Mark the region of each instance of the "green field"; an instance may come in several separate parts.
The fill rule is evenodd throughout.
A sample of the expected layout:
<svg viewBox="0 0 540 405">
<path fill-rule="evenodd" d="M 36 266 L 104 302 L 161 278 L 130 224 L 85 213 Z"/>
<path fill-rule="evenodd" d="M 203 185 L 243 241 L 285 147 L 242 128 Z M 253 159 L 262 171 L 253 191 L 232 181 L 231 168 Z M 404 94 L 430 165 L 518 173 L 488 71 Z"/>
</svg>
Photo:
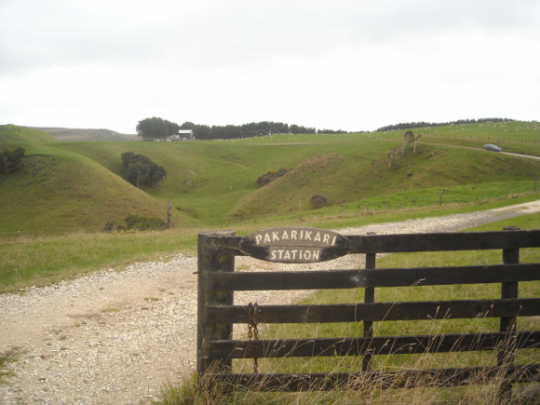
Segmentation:
<svg viewBox="0 0 540 405">
<path fill-rule="evenodd" d="M 0 126 L 0 149 L 22 146 L 28 151 L 21 168 L 10 176 L 0 175 L 0 248 L 3 258 L 0 268 L 0 283 L 2 292 L 30 284 L 41 284 L 106 266 L 121 266 L 130 261 L 152 259 L 155 255 L 195 249 L 196 235 L 200 230 L 234 228 L 240 234 L 279 224 L 300 224 L 328 228 L 335 228 L 487 209 L 538 199 L 535 180 L 540 177 L 540 162 L 472 149 L 456 148 L 453 143 L 483 145 L 485 139 L 498 138 L 519 153 L 533 153 L 540 138 L 538 124 L 512 122 L 503 127 L 492 125 L 419 129 L 414 132 L 422 134 L 414 154 L 412 144 L 389 167 L 386 152 L 401 145 L 403 131 L 332 135 L 277 135 L 235 140 L 168 143 L 133 142 L 59 142 L 41 131 L 10 125 Z M 127 151 L 144 154 L 168 171 L 167 179 L 156 189 L 139 189 L 124 181 L 120 154 Z M 173 229 L 159 233 L 146 233 L 142 236 L 126 233 L 105 234 L 101 232 L 107 220 L 121 224 L 129 213 L 166 219 L 167 201 L 173 205 Z M 263 187 L 256 185 L 257 178 L 270 170 L 289 169 L 286 175 Z M 315 210 L 310 207 L 309 200 L 316 193 L 327 195 L 329 207 Z M 92 242 L 72 244 L 73 234 L 78 239 Z M 115 253 L 107 253 L 101 246 L 110 247 Z M 189 182 L 188 171 L 196 172 Z"/>
</svg>

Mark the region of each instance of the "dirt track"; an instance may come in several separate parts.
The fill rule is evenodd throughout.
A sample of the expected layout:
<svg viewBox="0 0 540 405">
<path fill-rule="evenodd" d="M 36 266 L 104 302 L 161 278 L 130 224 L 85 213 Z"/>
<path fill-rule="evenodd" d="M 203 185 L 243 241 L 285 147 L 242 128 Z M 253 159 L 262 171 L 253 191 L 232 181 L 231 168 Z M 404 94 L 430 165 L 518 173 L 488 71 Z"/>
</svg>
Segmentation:
<svg viewBox="0 0 540 405">
<path fill-rule="evenodd" d="M 196 310 L 196 258 L 179 255 L 172 257 L 164 257 L 162 261 L 147 263 L 136 263 L 119 272 L 104 269 L 89 276 L 43 288 L 30 288 L 23 295 L 6 294 L 0 295 L 0 352 L 13 351 L 19 361 L 9 364 L 15 375 L 7 379 L 8 384 L 0 384 L 0 402 L 4 404 L 122 404 L 146 403 L 145 397 L 155 397 L 164 381 L 174 382 L 194 371 L 195 362 Z M 516 206 L 466 214 L 344 229 L 339 232 L 345 234 L 364 234 L 371 231 L 381 234 L 455 231 L 481 224 L 528 213 L 540 212 L 540 200 Z M 237 270 L 263 271 L 320 269 L 344 267 L 350 268 L 362 265 L 363 255 L 351 255 L 334 261 L 312 265 L 287 265 L 259 262 L 247 257 L 236 258 Z M 235 295 L 235 303 L 258 301 L 261 305 L 298 300 L 308 292 L 291 291 L 282 293 L 260 292 Z"/>
</svg>

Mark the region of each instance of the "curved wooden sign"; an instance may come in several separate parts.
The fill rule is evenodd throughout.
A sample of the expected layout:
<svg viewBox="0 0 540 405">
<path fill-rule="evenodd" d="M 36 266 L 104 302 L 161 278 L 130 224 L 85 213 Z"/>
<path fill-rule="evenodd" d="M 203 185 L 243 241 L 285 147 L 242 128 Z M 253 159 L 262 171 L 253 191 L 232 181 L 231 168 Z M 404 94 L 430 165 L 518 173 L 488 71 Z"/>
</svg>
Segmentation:
<svg viewBox="0 0 540 405">
<path fill-rule="evenodd" d="M 300 227 L 279 227 L 255 232 L 242 238 L 239 246 L 243 253 L 258 259 L 272 262 L 291 263 L 308 263 L 332 260 L 348 254 L 351 248 L 351 242 L 346 238 L 336 232 L 314 228 Z"/>
</svg>

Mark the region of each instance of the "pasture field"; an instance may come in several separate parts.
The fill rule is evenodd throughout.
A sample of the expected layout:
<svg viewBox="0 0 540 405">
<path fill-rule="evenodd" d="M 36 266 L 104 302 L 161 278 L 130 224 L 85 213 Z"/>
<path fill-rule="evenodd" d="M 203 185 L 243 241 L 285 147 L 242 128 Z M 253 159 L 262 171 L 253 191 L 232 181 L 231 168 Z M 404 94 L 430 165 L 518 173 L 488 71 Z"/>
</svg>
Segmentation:
<svg viewBox="0 0 540 405">
<path fill-rule="evenodd" d="M 170 384 L 163 387 L 161 405 L 190 403 L 195 404 L 224 403 L 233 404 L 312 404 L 316 403 L 339 404 L 369 403 L 374 404 L 400 403 L 423 404 L 456 404 L 460 403 L 488 405 L 494 403 L 496 391 L 494 385 L 442 388 L 431 388 L 419 387 L 407 389 L 370 390 L 343 392 L 315 392 L 287 394 L 248 392 L 225 395 L 215 392 L 199 396 L 193 378 L 179 386 Z M 492 332 L 499 329 L 499 319 L 493 318 L 465 319 L 448 319 L 443 315 L 438 319 L 419 321 L 393 321 L 374 323 L 374 335 L 399 336 L 419 334 L 430 335 L 438 334 Z M 476 352 L 406 355 L 374 356 L 372 369 L 380 371 L 394 371 L 402 369 L 489 366 L 496 365 L 496 352 Z M 375 290 L 375 302 L 396 302 L 411 301 L 496 298 L 500 297 L 500 284 L 484 284 L 480 285 L 466 285 L 389 288 L 379 288 Z M 409 253 L 387 255 L 377 259 L 377 268 L 387 268 L 501 264 L 503 253 L 499 250 L 489 251 Z M 352 372 L 361 370 L 362 358 L 350 356 L 278 359 L 259 359 L 259 373 L 283 373 Z M 259 339 L 326 337 L 363 337 L 363 323 L 261 325 L 259 329 Z M 301 302 L 307 305 L 364 302 L 364 288 L 345 290 L 320 290 Z M 465 231 L 499 231 L 505 226 L 517 226 L 523 229 L 540 229 L 540 214 L 530 214 L 473 228 Z M 517 365 L 540 362 L 540 353 L 536 350 L 517 350 L 515 360 Z M 519 296 L 524 298 L 540 296 L 540 282 L 520 282 L 519 287 Z M 520 249 L 520 263 L 540 263 L 540 249 Z M 518 320 L 518 330 L 540 330 L 540 320 L 536 318 L 523 318 Z M 253 366 L 253 361 L 233 360 L 233 371 L 251 373 Z M 514 404 L 537 403 L 533 398 L 532 402 L 510 401 Z M 237 339 L 248 339 L 244 336 Z"/>
<path fill-rule="evenodd" d="M 299 224 L 325 228 L 336 228 L 480 210 L 536 200 L 535 179 L 540 178 L 540 162 L 476 150 L 456 148 L 424 141 L 427 137 L 422 136 L 414 153 L 411 145 L 389 165 L 385 153 L 391 148 L 400 148 L 403 131 L 333 135 L 277 135 L 235 140 L 169 143 L 127 142 L 58 142 L 40 131 L 8 125 L 0 127 L 0 148 L 22 146 L 28 151 L 21 170 L 9 176 L 0 175 L 0 249 L 3 259 L 0 265 L 0 291 L 12 291 L 30 285 L 41 285 L 104 267 L 121 267 L 131 260 L 150 260 L 160 256 L 195 250 L 196 234 L 202 230 L 232 228 L 240 234 L 274 226 Z M 121 154 L 127 151 L 144 154 L 167 169 L 168 176 L 158 189 L 138 189 L 122 179 Z M 101 233 L 105 222 L 113 220 L 120 225 L 129 213 L 166 219 L 166 201 L 173 201 L 173 229 L 158 233 Z M 530 126 L 526 131 L 481 130 L 472 125 L 460 129 L 459 133 L 473 137 L 480 131 L 502 134 L 510 140 L 536 141 L 539 134 L 532 123 L 507 123 L 508 128 Z M 269 170 L 290 169 L 286 175 L 263 188 L 256 184 L 257 178 Z M 330 202 L 328 207 L 315 210 L 309 206 L 309 198 L 316 193 L 326 194 Z M 189 181 L 188 173 L 191 169 L 197 175 Z M 437 205 L 442 190 L 442 206 Z"/>
</svg>

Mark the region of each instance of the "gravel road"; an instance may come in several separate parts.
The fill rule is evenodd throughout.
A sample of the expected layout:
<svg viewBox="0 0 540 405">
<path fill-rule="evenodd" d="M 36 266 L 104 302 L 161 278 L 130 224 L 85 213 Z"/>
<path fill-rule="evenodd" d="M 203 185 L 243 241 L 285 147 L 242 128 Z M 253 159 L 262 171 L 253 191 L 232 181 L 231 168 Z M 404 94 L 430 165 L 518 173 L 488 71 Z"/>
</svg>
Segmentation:
<svg viewBox="0 0 540 405">
<path fill-rule="evenodd" d="M 135 263 L 120 271 L 103 269 L 85 277 L 41 288 L 29 288 L 21 294 L 0 294 L 0 352 L 13 354 L 18 360 L 8 364 L 14 374 L 3 378 L 6 383 L 0 383 L 0 404 L 128 404 L 147 403 L 147 399 L 156 398 L 163 383 L 168 381 L 175 382 L 195 371 L 195 361 L 197 294 L 196 289 L 196 258 L 177 255 L 163 258 L 159 262 Z M 365 234 L 370 231 L 385 234 L 439 232 L 456 231 L 473 226 L 528 213 L 540 212 L 540 201 L 505 208 L 473 213 L 338 230 L 343 234 Z M 333 268 L 355 268 L 363 265 L 363 255 L 350 255 L 331 262 L 302 265 L 288 265 L 262 262 L 246 257 L 237 257 L 236 266 L 239 271 L 319 270 Z M 291 302 L 300 299 L 310 292 L 288 291 L 279 294 L 264 292 L 235 293 L 235 303 L 240 304 L 253 301 L 263 304 Z"/>
</svg>

